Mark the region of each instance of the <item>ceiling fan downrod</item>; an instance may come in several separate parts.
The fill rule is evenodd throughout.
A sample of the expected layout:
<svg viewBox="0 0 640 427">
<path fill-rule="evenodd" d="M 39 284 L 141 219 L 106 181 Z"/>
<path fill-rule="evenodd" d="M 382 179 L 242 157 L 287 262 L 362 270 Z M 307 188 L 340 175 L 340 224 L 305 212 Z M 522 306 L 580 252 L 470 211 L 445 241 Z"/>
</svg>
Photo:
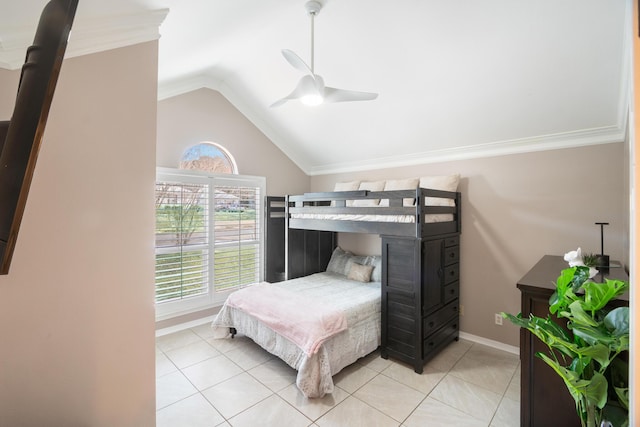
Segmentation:
<svg viewBox="0 0 640 427">
<path fill-rule="evenodd" d="M 317 1 L 311 0 L 306 3 L 305 7 L 311 19 L 311 55 L 310 68 L 313 74 L 315 74 L 314 61 L 314 25 L 315 19 L 314 21 L 315 16 L 319 13 L 322 7 L 321 3 Z"/>
</svg>

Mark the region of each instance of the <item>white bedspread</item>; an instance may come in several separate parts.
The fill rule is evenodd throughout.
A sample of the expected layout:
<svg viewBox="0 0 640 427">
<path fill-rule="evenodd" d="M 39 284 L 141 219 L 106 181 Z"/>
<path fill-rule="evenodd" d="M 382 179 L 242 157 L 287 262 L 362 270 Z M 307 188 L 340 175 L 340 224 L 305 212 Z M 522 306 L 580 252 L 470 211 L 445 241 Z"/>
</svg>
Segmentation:
<svg viewBox="0 0 640 427">
<path fill-rule="evenodd" d="M 310 356 L 288 339 L 278 334 L 252 316 L 225 304 L 212 324 L 218 338 L 230 337 L 228 328 L 233 327 L 241 334 L 246 335 L 269 352 L 277 356 L 298 371 L 296 385 L 306 397 L 321 397 L 328 393 L 332 393 L 334 388 L 331 377 L 347 366 L 376 349 L 380 344 L 381 325 L 380 314 L 380 282 L 364 283 L 348 280 L 343 276 L 332 273 L 318 273 L 313 275 L 275 284 L 292 291 L 299 292 L 307 297 L 344 312 L 347 320 L 347 329 L 322 344 L 318 352 Z"/>
</svg>

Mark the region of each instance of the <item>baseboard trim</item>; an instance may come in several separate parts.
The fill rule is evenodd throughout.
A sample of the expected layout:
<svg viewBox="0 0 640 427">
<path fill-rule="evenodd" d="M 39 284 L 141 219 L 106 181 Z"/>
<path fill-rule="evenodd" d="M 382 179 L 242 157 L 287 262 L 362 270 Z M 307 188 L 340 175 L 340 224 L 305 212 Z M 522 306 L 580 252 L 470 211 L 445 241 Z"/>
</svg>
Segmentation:
<svg viewBox="0 0 640 427">
<path fill-rule="evenodd" d="M 500 342 L 460 331 L 459 333 L 459 337 L 465 340 L 484 345 L 500 350 L 517 355 L 519 355 L 520 351 L 519 347 L 513 346 Z M 213 315 L 204 317 L 166 327 L 161 329 L 157 329 L 155 333 L 156 338 L 162 336 L 177 332 L 201 325 L 212 321 L 217 315 Z"/>
<path fill-rule="evenodd" d="M 155 333 L 156 338 L 162 336 L 177 332 L 184 330 L 204 324 L 212 322 L 216 315 L 212 315 L 185 322 L 169 326 L 156 330 Z"/>
<path fill-rule="evenodd" d="M 477 343 L 485 345 L 491 347 L 514 354 L 519 355 L 520 351 L 519 347 L 509 345 L 493 340 L 481 337 L 463 332 L 459 333 L 460 338 Z"/>
</svg>

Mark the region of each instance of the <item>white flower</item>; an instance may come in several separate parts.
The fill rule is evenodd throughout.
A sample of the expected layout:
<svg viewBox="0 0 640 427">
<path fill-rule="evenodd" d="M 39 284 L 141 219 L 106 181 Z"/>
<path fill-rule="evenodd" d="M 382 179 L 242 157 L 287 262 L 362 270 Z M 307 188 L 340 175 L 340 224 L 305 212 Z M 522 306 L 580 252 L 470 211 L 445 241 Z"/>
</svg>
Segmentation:
<svg viewBox="0 0 640 427">
<path fill-rule="evenodd" d="M 579 266 L 584 266 L 584 263 L 582 259 L 581 248 L 579 248 L 575 251 L 571 251 L 565 254 L 564 256 L 564 260 L 568 262 L 570 267 Z"/>
<path fill-rule="evenodd" d="M 581 266 L 585 266 L 583 261 L 581 252 L 581 248 L 576 249 L 578 250 L 568 252 L 564 256 L 564 260 L 568 262 L 570 267 Z M 589 278 L 593 278 L 598 272 L 597 268 L 589 267 Z"/>
</svg>

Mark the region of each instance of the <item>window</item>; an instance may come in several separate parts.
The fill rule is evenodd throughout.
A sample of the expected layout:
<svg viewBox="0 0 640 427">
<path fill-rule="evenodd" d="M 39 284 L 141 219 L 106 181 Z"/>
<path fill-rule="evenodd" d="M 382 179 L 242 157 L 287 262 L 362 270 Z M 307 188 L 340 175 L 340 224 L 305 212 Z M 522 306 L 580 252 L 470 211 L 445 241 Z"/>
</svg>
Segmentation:
<svg viewBox="0 0 640 427">
<path fill-rule="evenodd" d="M 237 175 L 211 175 L 193 171 L 158 169 L 156 186 L 156 312 L 159 319 L 211 306 L 223 301 L 230 292 L 241 287 L 261 281 L 263 277 L 262 254 L 262 200 L 265 190 L 265 178 Z"/>
<path fill-rule="evenodd" d="M 214 174 L 238 174 L 237 166 L 233 157 L 225 148 L 218 144 L 210 142 L 203 142 L 190 147 L 186 150 L 183 155 L 180 162 L 180 169 L 194 170 L 198 170 Z"/>
</svg>

